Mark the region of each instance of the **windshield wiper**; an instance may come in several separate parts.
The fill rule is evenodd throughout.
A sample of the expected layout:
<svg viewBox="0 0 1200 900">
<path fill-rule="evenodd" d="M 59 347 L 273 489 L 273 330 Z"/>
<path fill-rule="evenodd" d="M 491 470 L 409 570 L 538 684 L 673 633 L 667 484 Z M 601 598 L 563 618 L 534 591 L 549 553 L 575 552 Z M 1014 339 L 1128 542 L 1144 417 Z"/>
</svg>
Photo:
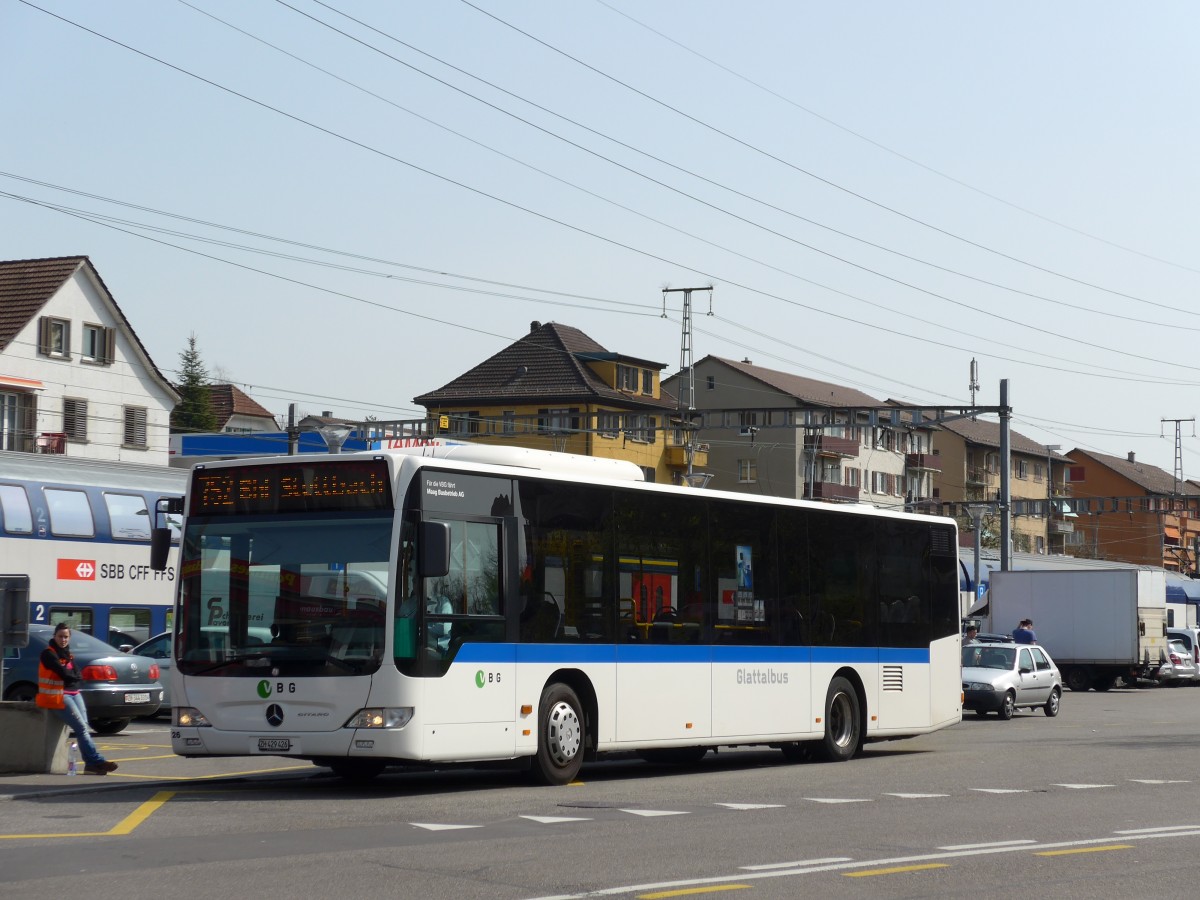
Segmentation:
<svg viewBox="0 0 1200 900">
<path fill-rule="evenodd" d="M 267 655 L 260 650 L 251 652 L 236 654 L 220 661 L 216 662 L 190 673 L 194 675 L 202 675 L 238 663 L 249 663 L 256 660 L 259 666 L 269 666 L 271 662 Z"/>
</svg>

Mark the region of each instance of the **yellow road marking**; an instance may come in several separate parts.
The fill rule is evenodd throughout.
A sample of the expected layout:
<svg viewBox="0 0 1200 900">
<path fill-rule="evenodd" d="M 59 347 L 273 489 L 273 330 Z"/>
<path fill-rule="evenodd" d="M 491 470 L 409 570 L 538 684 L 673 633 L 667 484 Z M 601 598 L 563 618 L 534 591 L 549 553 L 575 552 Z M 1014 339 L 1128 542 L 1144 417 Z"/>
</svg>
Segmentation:
<svg viewBox="0 0 1200 900">
<path fill-rule="evenodd" d="M 667 898 L 742 889 L 749 889 L 751 885 L 739 884 L 728 884 L 703 887 L 664 891 L 637 895 L 638 900 L 661 900 L 661 898 Z"/>
<path fill-rule="evenodd" d="M 1035 855 L 1048 857 L 1084 853 L 1100 852 L 1114 850 L 1133 849 L 1132 845 L 1124 844 L 1109 845 L 1067 849 L 1051 851 L 1044 851 L 1035 853 Z"/>
<path fill-rule="evenodd" d="M 111 773 L 106 777 L 151 780 L 160 780 L 180 782 L 198 782 L 207 780 L 277 772 L 293 771 L 313 768 L 308 764 L 300 766 L 292 766 L 250 770 L 239 772 L 231 772 L 189 776 L 181 777 L 177 775 L 166 776 L 144 775 L 129 773 Z"/>
<path fill-rule="evenodd" d="M 168 759 L 177 758 L 174 753 L 147 757 L 146 756 L 117 758 L 113 761 L 120 762 L 136 762 L 160 759 Z"/>
<path fill-rule="evenodd" d="M 25 834 L 0 835 L 0 839 L 33 839 L 127 835 L 131 833 L 151 815 L 178 792 L 165 791 L 156 793 L 151 799 L 143 803 L 124 819 L 110 830 L 101 832 Z"/>
<path fill-rule="evenodd" d="M 939 863 L 918 865 L 893 867 L 849 872 L 841 873 L 846 877 L 863 877 L 894 874 L 949 867 L 949 864 Z"/>
<path fill-rule="evenodd" d="M 142 804 L 121 822 L 107 833 L 111 835 L 126 835 L 131 833 L 151 815 L 177 793 L 172 791 L 163 791 L 157 793 L 149 800 Z"/>
</svg>

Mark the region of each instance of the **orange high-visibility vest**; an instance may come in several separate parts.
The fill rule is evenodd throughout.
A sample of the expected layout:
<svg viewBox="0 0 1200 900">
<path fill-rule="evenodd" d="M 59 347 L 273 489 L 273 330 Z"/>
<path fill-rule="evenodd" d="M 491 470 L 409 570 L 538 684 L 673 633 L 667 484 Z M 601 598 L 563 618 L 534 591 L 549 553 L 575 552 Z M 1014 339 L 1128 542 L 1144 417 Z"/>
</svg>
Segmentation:
<svg viewBox="0 0 1200 900">
<path fill-rule="evenodd" d="M 61 678 L 39 661 L 38 679 L 39 683 L 39 689 L 36 699 L 36 705 L 41 708 L 52 709 L 65 709 L 65 703 L 63 693 L 64 684 Z"/>
</svg>

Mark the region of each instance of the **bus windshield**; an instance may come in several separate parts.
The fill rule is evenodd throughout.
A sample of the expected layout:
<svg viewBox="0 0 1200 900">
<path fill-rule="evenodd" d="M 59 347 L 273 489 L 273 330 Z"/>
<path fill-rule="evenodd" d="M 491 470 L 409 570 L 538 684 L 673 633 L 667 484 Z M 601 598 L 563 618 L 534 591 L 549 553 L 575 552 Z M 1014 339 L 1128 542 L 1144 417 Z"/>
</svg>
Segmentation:
<svg viewBox="0 0 1200 900">
<path fill-rule="evenodd" d="M 177 665 L 183 674 L 229 676 L 367 675 L 379 669 L 384 644 L 389 552 L 394 518 L 389 510 L 321 514 L 192 518 L 187 524 L 182 543 L 180 613 Z"/>
</svg>

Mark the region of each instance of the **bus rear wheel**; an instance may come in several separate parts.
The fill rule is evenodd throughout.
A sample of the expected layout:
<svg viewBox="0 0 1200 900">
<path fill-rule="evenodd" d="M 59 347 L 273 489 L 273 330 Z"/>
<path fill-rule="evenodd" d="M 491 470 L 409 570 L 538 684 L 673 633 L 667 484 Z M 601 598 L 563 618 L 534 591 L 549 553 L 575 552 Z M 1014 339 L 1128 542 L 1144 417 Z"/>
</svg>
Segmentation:
<svg viewBox="0 0 1200 900">
<path fill-rule="evenodd" d="M 534 759 L 533 774 L 539 782 L 550 785 L 565 785 L 575 779 L 582 765 L 584 753 L 584 718 L 580 702 L 575 692 L 568 685 L 557 683 L 548 687 L 541 699 L 538 724 L 538 750 Z"/>
<path fill-rule="evenodd" d="M 823 756 L 830 762 L 849 761 L 858 751 L 862 742 L 862 729 L 859 696 L 850 683 L 845 678 L 837 677 L 830 682 L 825 707 L 825 733 L 822 743 Z"/>
</svg>

